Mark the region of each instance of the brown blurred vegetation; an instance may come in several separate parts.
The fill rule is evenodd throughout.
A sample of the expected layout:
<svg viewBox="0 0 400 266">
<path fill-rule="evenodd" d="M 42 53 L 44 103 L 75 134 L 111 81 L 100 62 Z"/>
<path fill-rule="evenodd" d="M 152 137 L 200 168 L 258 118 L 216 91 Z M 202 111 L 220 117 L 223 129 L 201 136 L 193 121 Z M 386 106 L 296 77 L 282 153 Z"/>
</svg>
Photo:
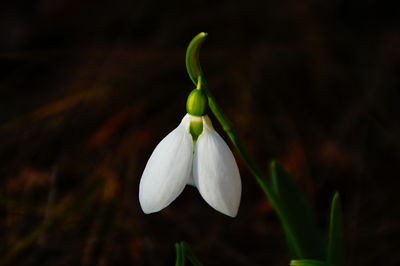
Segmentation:
<svg viewBox="0 0 400 266">
<path fill-rule="evenodd" d="M 266 200 L 238 157 L 243 183 L 243 195 L 238 217 L 233 220 L 216 212 L 205 203 L 194 188 L 188 187 L 170 207 L 157 214 L 143 215 L 138 202 L 138 182 L 146 162 L 156 144 L 177 125 L 185 113 L 185 98 L 193 87 L 185 72 L 184 59 L 185 48 L 192 37 L 200 31 L 210 32 L 202 53 L 202 63 L 210 87 L 265 171 L 270 159 L 279 159 L 293 173 L 315 209 L 322 229 L 326 231 L 329 200 L 335 190 L 341 192 L 345 214 L 348 265 L 399 265 L 400 209 L 397 195 L 400 152 L 399 99 L 400 39 L 396 9 L 387 3 L 376 1 L 339 1 L 293 0 L 260 2 L 251 0 L 240 3 L 233 1 L 88 1 L 43 0 L 2 2 L 0 11 L 0 265 L 172 265 L 174 261 L 174 242 L 187 240 L 205 265 L 288 265 L 288 257 L 279 223 Z"/>
</svg>

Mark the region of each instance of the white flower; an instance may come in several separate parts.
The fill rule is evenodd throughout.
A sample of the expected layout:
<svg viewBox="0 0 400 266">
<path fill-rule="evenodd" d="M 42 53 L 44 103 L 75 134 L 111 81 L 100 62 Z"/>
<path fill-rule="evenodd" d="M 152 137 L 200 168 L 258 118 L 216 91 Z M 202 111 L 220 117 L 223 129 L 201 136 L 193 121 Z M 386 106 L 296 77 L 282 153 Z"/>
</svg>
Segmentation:
<svg viewBox="0 0 400 266">
<path fill-rule="evenodd" d="M 216 210 L 231 217 L 235 217 L 237 213 L 241 196 L 241 183 L 239 171 L 233 155 L 226 143 L 214 129 L 208 116 L 204 116 L 198 117 L 187 114 L 182 120 L 179 126 L 165 137 L 156 147 L 148 161 L 140 181 L 139 194 L 139 200 L 142 208 L 145 213 L 154 213 L 166 207 L 180 195 L 186 185 L 189 184 L 196 186 L 204 200 L 212 207 Z M 190 133 L 190 124 L 197 121 L 203 123 L 203 130 L 195 142 Z"/>
</svg>

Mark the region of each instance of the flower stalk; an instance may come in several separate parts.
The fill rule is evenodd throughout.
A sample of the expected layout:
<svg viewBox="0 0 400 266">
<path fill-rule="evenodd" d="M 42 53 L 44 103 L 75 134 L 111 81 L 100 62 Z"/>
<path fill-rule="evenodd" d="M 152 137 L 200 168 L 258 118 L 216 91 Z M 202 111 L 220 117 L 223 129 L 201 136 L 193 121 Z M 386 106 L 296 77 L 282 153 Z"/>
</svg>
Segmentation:
<svg viewBox="0 0 400 266">
<path fill-rule="evenodd" d="M 199 58 L 200 50 L 208 34 L 203 32 L 193 38 L 188 47 L 186 53 L 186 66 L 188 74 L 192 81 L 198 88 L 199 84 L 207 96 L 209 108 L 222 127 L 225 132 L 228 136 L 232 144 L 236 149 L 250 171 L 263 191 L 271 201 L 273 203 L 275 202 L 274 198 L 266 182 L 261 170 L 257 165 L 238 135 L 233 124 L 224 113 L 208 88 L 204 77 Z"/>
<path fill-rule="evenodd" d="M 232 144 L 238 152 L 258 184 L 274 208 L 281 222 L 288 244 L 291 254 L 292 259 L 312 259 L 325 260 L 325 248 L 323 243 L 321 234 L 317 226 L 310 207 L 306 202 L 304 195 L 297 185 L 293 181 L 289 174 L 275 161 L 271 162 L 270 169 L 270 174 L 274 184 L 268 183 L 260 168 L 256 163 L 237 133 L 232 123 L 224 113 L 208 88 L 204 76 L 200 63 L 199 58 L 200 49 L 207 36 L 207 33 L 200 33 L 192 39 L 187 49 L 186 56 L 186 67 L 190 78 L 195 85 L 200 85 L 207 96 L 209 108 L 228 136 Z"/>
</svg>

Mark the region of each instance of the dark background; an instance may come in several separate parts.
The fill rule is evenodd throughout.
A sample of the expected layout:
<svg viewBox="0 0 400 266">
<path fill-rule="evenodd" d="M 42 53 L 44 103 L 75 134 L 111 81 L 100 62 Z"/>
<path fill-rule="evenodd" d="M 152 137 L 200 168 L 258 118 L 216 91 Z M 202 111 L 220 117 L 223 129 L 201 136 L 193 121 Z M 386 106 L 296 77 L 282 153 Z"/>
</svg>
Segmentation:
<svg viewBox="0 0 400 266">
<path fill-rule="evenodd" d="M 187 187 L 180 197 L 167 208 L 156 214 L 144 215 L 138 203 L 138 183 L 145 164 L 156 144 L 177 125 L 185 113 L 185 100 L 193 86 L 185 71 L 184 57 L 187 44 L 198 32 L 205 31 L 210 34 L 202 50 L 201 59 L 209 86 L 265 172 L 271 159 L 279 159 L 295 176 L 315 210 L 321 228 L 326 232 L 328 209 L 331 196 L 337 189 L 341 194 L 344 208 L 348 265 L 399 265 L 400 213 L 397 184 L 400 154 L 399 100 L 400 46 L 397 9 L 384 1 L 321 1 L 315 0 L 227 1 L 92 1 L 41 0 L 1 3 L 0 14 L 0 265 L 174 265 L 174 242 L 186 239 L 205 265 L 288 265 L 288 257 L 283 236 L 276 216 L 241 159 L 237 156 L 243 183 L 242 201 L 237 218 L 231 219 L 211 209 L 193 187 Z"/>
</svg>

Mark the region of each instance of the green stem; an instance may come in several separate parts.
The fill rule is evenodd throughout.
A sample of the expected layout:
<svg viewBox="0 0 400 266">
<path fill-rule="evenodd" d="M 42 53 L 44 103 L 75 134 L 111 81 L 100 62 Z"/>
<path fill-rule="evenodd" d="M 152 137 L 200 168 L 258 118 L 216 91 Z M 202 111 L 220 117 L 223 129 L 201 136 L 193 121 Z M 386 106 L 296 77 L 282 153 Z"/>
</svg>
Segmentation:
<svg viewBox="0 0 400 266">
<path fill-rule="evenodd" d="M 243 143 L 238 136 L 231 121 L 228 118 L 223 112 L 210 91 L 207 87 L 206 83 L 200 63 L 199 56 L 200 49 L 208 34 L 203 32 L 195 36 L 189 44 L 186 53 L 186 66 L 189 76 L 198 89 L 199 85 L 206 93 L 210 109 L 229 137 L 232 143 L 239 153 L 262 189 L 267 195 L 271 194 L 267 185 L 263 179 L 262 172 L 253 159 Z"/>
<path fill-rule="evenodd" d="M 238 152 L 258 184 L 274 208 L 281 222 L 287 238 L 293 243 L 292 247 L 295 254 L 295 258 L 304 258 L 308 255 L 301 245 L 301 241 L 298 236 L 297 236 L 290 218 L 290 210 L 286 210 L 283 203 L 279 200 L 279 196 L 273 192 L 273 188 L 269 186 L 260 168 L 256 163 L 237 133 L 232 123 L 224 113 L 207 87 L 200 64 L 199 55 L 200 48 L 206 38 L 207 34 L 205 33 L 200 33 L 189 44 L 186 54 L 186 63 L 187 71 L 193 83 L 197 86 L 201 83 L 201 89 L 205 90 L 208 100 L 208 104 L 210 109 L 228 136 L 232 144 Z M 271 165 L 271 171 L 274 171 L 274 161 Z M 201 82 L 197 82 L 199 78 Z"/>
<path fill-rule="evenodd" d="M 185 258 L 183 253 L 183 249 L 181 243 L 177 243 L 175 244 L 176 254 L 176 261 L 175 266 L 185 266 Z"/>
<path fill-rule="evenodd" d="M 182 240 L 181 244 L 183 251 L 184 249 L 184 254 L 188 259 L 194 266 L 203 266 L 203 265 L 196 256 L 192 250 L 187 242 L 183 241 Z"/>
<path fill-rule="evenodd" d="M 269 187 L 267 185 L 260 169 L 252 157 L 244 144 L 238 135 L 232 123 L 223 112 L 208 88 L 206 86 L 203 78 L 203 88 L 207 96 L 210 109 L 228 136 L 232 144 L 245 162 L 250 171 L 255 178 L 257 182 L 260 186 L 264 193 L 268 195 L 271 194 Z"/>
<path fill-rule="evenodd" d="M 199 51 L 208 34 L 204 32 L 201 32 L 193 38 L 188 47 L 186 53 L 186 65 L 187 71 L 192 81 L 196 86 L 198 83 L 197 81 L 198 77 L 203 76 L 203 74 L 199 59 Z"/>
<path fill-rule="evenodd" d="M 200 63 L 199 56 L 200 49 L 208 34 L 203 32 L 194 37 L 188 46 L 186 53 L 186 65 L 187 71 L 193 83 L 198 87 L 200 83 L 201 88 L 205 91 L 208 99 L 208 104 L 210 109 L 228 136 L 233 145 L 237 150 L 252 174 L 263 191 L 271 201 L 273 205 L 277 203 L 263 176 L 261 171 L 248 151 L 236 132 L 232 123 L 224 113 L 207 87 L 206 83 Z M 201 82 L 197 82 L 199 78 Z"/>
<path fill-rule="evenodd" d="M 180 242 L 175 244 L 176 254 L 176 259 L 175 266 L 185 266 L 186 262 L 186 258 L 195 266 L 203 266 L 203 265 L 198 259 L 192 250 L 187 242 L 183 241 Z"/>
<path fill-rule="evenodd" d="M 203 88 L 207 94 L 210 109 L 228 136 L 232 144 L 238 152 L 258 184 L 264 193 L 271 203 L 280 219 L 288 238 L 293 242 L 297 242 L 296 237 L 292 233 L 291 226 L 289 223 L 290 219 L 288 217 L 286 212 L 284 212 L 282 207 L 281 207 L 278 199 L 266 181 L 266 179 L 263 175 L 261 170 L 256 163 L 237 133 L 232 123 L 223 112 L 222 110 L 208 89 L 205 84 L 205 81 L 201 76 L 202 80 Z M 299 242 L 295 247 L 296 248 L 295 252 L 299 257 L 303 257 L 303 253 L 301 249 Z"/>
</svg>

